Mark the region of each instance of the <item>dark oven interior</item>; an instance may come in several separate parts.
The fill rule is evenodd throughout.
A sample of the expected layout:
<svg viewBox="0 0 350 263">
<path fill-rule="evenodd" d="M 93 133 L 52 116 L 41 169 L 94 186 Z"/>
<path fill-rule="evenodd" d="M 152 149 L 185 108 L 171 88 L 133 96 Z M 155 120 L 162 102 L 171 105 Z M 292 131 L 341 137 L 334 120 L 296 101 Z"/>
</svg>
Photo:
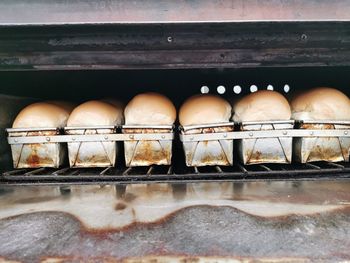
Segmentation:
<svg viewBox="0 0 350 263">
<path fill-rule="evenodd" d="M 100 169 L 55 169 L 17 170 L 13 171 L 9 145 L 7 145 L 5 128 L 10 128 L 16 115 L 25 105 L 37 100 L 66 100 L 79 103 L 90 99 L 115 98 L 126 102 L 139 92 L 154 91 L 168 95 L 178 108 L 187 97 L 202 92 L 216 93 L 230 101 L 257 89 L 274 89 L 290 97 L 293 93 L 318 86 L 330 86 L 341 90 L 350 95 L 348 88 L 350 82 L 349 28 L 348 23 L 339 21 L 309 22 L 294 21 L 290 22 L 161 23 L 146 24 L 84 25 L 54 25 L 0 26 L 0 100 L 0 149 L 1 179 L 7 182 L 23 183 L 54 182 L 76 182 L 113 181 L 118 182 L 170 180 L 249 180 L 282 178 L 286 180 L 295 178 L 344 177 L 348 175 L 349 164 L 343 163 L 324 163 L 281 165 L 260 165 L 242 166 L 237 163 L 232 167 L 185 168 L 184 155 L 177 137 L 175 143 L 172 167 L 147 167 L 127 169 L 120 160 L 116 168 Z"/>
<path fill-rule="evenodd" d="M 335 177 L 342 178 L 347 177 L 350 166 L 345 163 L 323 163 L 280 165 L 275 164 L 243 166 L 237 163 L 232 167 L 213 167 L 191 168 L 185 167 L 182 148 L 177 137 L 175 143 L 172 167 L 143 167 L 127 169 L 123 163 L 121 159 L 115 168 L 83 169 L 69 169 L 65 167 L 61 169 L 12 170 L 11 163 L 10 149 L 6 141 L 6 133 L 3 128 L 10 127 L 14 118 L 19 110 L 25 105 L 37 100 L 66 100 L 79 103 L 91 99 L 116 98 L 126 102 L 139 92 L 154 91 L 168 95 L 178 108 L 187 97 L 203 92 L 218 94 L 229 101 L 233 100 L 256 89 L 273 89 L 282 93 L 288 98 L 296 92 L 318 86 L 336 87 L 349 95 L 348 86 L 350 82 L 349 67 L 268 67 L 266 68 L 214 69 L 112 70 L 51 71 L 7 71 L 0 72 L 1 86 L 1 128 L 1 166 L 3 174 L 2 179 L 12 183 L 21 182 L 36 183 L 41 181 L 62 183 L 107 181 L 126 182 L 193 180 L 234 180 L 281 179 L 308 179 Z"/>
</svg>

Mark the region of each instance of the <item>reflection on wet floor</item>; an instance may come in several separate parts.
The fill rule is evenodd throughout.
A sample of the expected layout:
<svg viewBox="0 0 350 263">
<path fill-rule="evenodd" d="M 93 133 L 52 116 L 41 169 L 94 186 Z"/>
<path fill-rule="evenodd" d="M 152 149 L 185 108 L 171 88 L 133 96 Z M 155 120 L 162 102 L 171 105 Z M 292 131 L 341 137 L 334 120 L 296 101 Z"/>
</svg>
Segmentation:
<svg viewBox="0 0 350 263">
<path fill-rule="evenodd" d="M 3 200 L 9 199 L 14 200 L 36 197 L 47 197 L 45 198 L 53 197 L 58 198 L 62 196 L 74 198 L 79 197 L 83 198 L 87 196 L 95 194 L 110 199 L 114 197 L 116 199 L 131 199 L 130 196 L 134 196 L 142 199 L 149 199 L 170 200 L 177 202 L 200 199 L 205 200 L 262 200 L 272 202 L 285 202 L 308 203 L 316 203 L 323 204 L 324 202 L 336 204 L 338 200 L 348 200 L 350 193 L 350 182 L 344 181 L 273 181 L 267 182 L 265 181 L 257 182 L 209 182 L 187 183 L 163 183 L 141 184 L 93 185 L 72 185 L 50 186 L 0 186 L 0 194 Z"/>
<path fill-rule="evenodd" d="M 142 251 L 159 247 L 159 241 L 177 251 L 196 254 L 197 250 L 214 246 L 224 247 L 226 255 L 244 255 L 245 251 L 253 245 L 259 256 L 260 250 L 269 255 L 277 255 L 271 252 L 280 249 L 289 255 L 295 255 L 294 251 L 308 251 L 300 238 L 320 245 L 315 251 L 320 254 L 328 250 L 319 248 L 328 242 L 333 242 L 332 246 L 340 248 L 335 238 L 342 242 L 341 247 L 345 247 L 348 240 L 347 228 L 349 224 L 350 190 L 350 182 L 281 182 L 224 182 L 173 184 L 168 183 L 154 184 L 46 186 L 0 186 L 0 225 L 4 224 L 5 231 L 0 231 L 0 236 L 6 234 L 7 240 L 18 240 L 14 243 L 19 249 L 28 246 L 28 237 L 19 234 L 33 230 L 33 235 L 43 235 L 43 240 L 52 242 L 52 248 L 57 246 L 65 233 L 79 253 L 90 253 L 85 243 L 90 241 L 94 248 L 100 248 L 111 253 L 126 253 L 128 247 Z M 186 237 L 186 244 L 179 242 L 176 236 Z M 326 234 L 333 237 L 333 241 L 321 239 Z M 267 240 L 268 251 L 263 250 L 261 244 Z M 9 233 L 16 233 L 19 237 L 12 237 Z M 0 243 L 0 254 L 5 251 Z M 39 246 L 35 246 L 35 253 L 44 253 L 36 250 Z M 283 242 L 293 243 L 292 247 Z M 47 235 L 53 232 L 55 236 Z M 119 246 L 125 246 L 122 251 Z"/>
</svg>

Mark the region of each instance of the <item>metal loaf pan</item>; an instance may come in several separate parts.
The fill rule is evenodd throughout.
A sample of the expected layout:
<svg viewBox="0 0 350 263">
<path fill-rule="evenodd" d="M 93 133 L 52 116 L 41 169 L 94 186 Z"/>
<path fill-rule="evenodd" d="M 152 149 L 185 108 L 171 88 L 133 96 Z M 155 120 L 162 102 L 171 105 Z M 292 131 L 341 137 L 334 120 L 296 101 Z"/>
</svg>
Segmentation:
<svg viewBox="0 0 350 263">
<path fill-rule="evenodd" d="M 48 138 L 48 141 L 43 143 L 35 143 L 31 142 L 31 138 L 27 138 L 26 142 L 16 143 L 17 140 L 21 139 L 25 139 L 25 137 L 34 136 L 56 136 L 60 134 L 60 130 L 57 128 L 9 128 L 7 131 L 10 139 L 14 137 L 14 143 L 11 143 L 11 148 L 13 163 L 14 168 L 32 168 L 49 167 L 56 168 L 60 167 L 63 163 L 66 156 L 66 147 L 63 143 L 51 142 Z"/>
<path fill-rule="evenodd" d="M 186 166 L 213 166 L 217 165 L 228 166 L 233 165 L 233 139 L 224 138 L 228 136 L 223 136 L 222 139 L 212 140 L 211 136 L 212 137 L 218 134 L 228 135 L 226 134 L 234 131 L 234 127 L 233 123 L 222 123 L 218 124 L 202 125 L 184 126 L 180 127 L 181 134 L 186 136 L 190 135 L 205 134 L 205 138 L 202 140 L 195 140 L 191 141 L 191 135 L 188 140 L 182 140 L 185 156 Z"/>
<path fill-rule="evenodd" d="M 243 164 L 250 164 L 273 163 L 291 163 L 292 159 L 292 137 L 276 137 L 272 136 L 271 138 L 246 138 L 237 140 L 237 147 L 240 160 Z M 239 124 L 240 130 L 245 131 L 253 135 L 255 131 L 282 130 L 288 130 L 293 129 L 294 123 L 293 119 L 290 121 L 275 121 L 253 122 L 243 122 Z"/>
<path fill-rule="evenodd" d="M 129 140 L 124 140 L 124 148 L 125 160 L 126 166 L 131 167 L 139 166 L 160 165 L 171 165 L 172 154 L 173 130 L 173 126 L 169 125 L 151 126 L 144 126 L 124 125 L 122 128 L 122 132 L 125 134 L 129 134 Z M 160 139 L 151 139 L 152 136 L 145 139 L 140 138 L 134 139 L 134 134 L 163 134 Z"/>
<path fill-rule="evenodd" d="M 82 141 L 73 142 L 71 141 L 68 142 L 69 163 L 71 168 L 108 167 L 115 166 L 118 149 L 116 141 L 84 141 L 84 135 L 91 135 L 112 134 L 116 133 L 116 128 L 113 126 L 107 126 L 103 127 L 65 127 L 65 134 L 70 135 L 75 135 L 80 138 L 82 138 Z"/>
<path fill-rule="evenodd" d="M 350 139 L 348 136 L 340 137 L 335 136 L 333 137 L 321 137 L 313 136 L 310 133 L 310 137 L 298 137 L 294 139 L 294 155 L 295 161 L 303 163 L 319 161 L 338 162 L 344 161 L 348 162 L 349 160 Z M 297 123 L 297 128 L 305 130 L 335 130 L 350 129 L 350 121 L 327 121 L 305 121 Z"/>
</svg>

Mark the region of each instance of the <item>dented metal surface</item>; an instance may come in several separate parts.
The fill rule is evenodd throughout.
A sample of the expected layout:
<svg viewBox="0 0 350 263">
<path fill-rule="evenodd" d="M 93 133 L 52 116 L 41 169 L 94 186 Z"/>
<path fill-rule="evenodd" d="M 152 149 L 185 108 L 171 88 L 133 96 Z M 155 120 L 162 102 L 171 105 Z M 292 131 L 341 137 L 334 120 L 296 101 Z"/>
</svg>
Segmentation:
<svg viewBox="0 0 350 263">
<path fill-rule="evenodd" d="M 239 159 L 245 164 L 273 163 L 292 163 L 292 137 L 272 137 L 270 138 L 261 138 L 245 139 L 237 140 Z M 250 123 L 249 122 L 240 124 L 240 130 L 245 131 L 277 130 L 288 130 L 293 129 L 294 121 L 278 121 L 274 122 Z"/>
<path fill-rule="evenodd" d="M 294 138 L 294 151 L 295 161 L 303 163 L 318 161 L 327 161 L 334 162 L 349 161 L 350 145 L 350 137 L 306 137 L 304 138 Z M 303 123 L 299 123 L 298 126 L 299 129 L 330 130 L 341 130 L 350 128 L 350 124 L 347 123 L 341 124 L 341 122 L 325 122 L 315 123 L 314 121 L 310 122 L 304 121 Z"/>
<path fill-rule="evenodd" d="M 183 141 L 183 149 L 184 149 L 186 165 L 195 167 L 202 166 L 207 166 L 222 165 L 224 166 L 233 165 L 233 139 L 222 139 L 220 140 L 213 140 L 191 141 Z M 228 133 L 233 131 L 234 129 L 233 123 L 229 123 L 225 124 L 221 124 L 216 126 L 211 125 L 205 126 L 206 125 L 198 126 L 189 126 L 181 128 L 181 134 L 186 135 L 207 134 L 210 138 L 210 135 L 215 135 L 215 133 Z"/>
<path fill-rule="evenodd" d="M 117 142 L 109 141 L 100 141 L 92 142 L 68 142 L 68 147 L 69 161 L 70 167 L 106 167 L 115 166 L 117 156 L 118 152 Z M 65 128 L 65 133 L 69 135 L 78 135 L 111 134 L 115 133 L 115 127 L 103 128 Z"/>
<path fill-rule="evenodd" d="M 100 185 L 44 186 L 38 187 L 0 186 L 0 240 L 0 258 L 25 262 L 37 262 L 56 259 L 65 262 L 102 262 L 131 262 L 152 259 L 156 262 L 165 262 L 171 259 L 177 262 L 181 259 L 207 262 L 268 262 L 342 261 L 350 259 L 350 181 L 327 181 L 321 182 L 313 181 L 291 182 L 267 182 L 234 183 L 230 182 L 214 183 L 114 185 L 98 186 Z"/>
<path fill-rule="evenodd" d="M 162 128 L 161 126 L 151 127 L 130 127 L 124 126 L 122 130 L 123 134 L 130 134 L 130 140 L 124 142 L 124 149 L 125 163 L 127 167 L 139 166 L 162 165 L 170 165 L 172 157 L 172 145 L 173 141 L 164 139 L 165 140 L 133 140 L 134 136 L 133 134 L 151 134 L 172 133 L 173 131 L 172 126 L 165 126 Z"/>
<path fill-rule="evenodd" d="M 44 143 L 17 144 L 11 145 L 13 164 L 14 168 L 28 168 L 51 167 L 56 168 L 60 167 L 63 163 L 66 155 L 66 148 L 64 144 L 54 143 L 48 141 Z M 28 129 L 27 131 L 22 129 L 16 131 L 16 129 L 8 129 L 9 137 L 15 137 L 38 136 L 56 136 L 60 134 L 59 130 L 55 128 L 50 129 Z"/>
</svg>

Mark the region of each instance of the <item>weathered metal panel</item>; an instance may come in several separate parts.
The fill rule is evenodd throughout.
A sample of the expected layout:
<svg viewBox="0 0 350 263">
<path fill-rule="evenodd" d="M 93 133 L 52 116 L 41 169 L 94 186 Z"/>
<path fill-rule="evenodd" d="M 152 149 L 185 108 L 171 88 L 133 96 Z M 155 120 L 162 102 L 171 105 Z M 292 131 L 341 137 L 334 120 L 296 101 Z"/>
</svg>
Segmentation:
<svg viewBox="0 0 350 263">
<path fill-rule="evenodd" d="M 101 141 L 99 142 L 71 142 L 67 143 L 68 147 L 68 151 L 70 167 L 106 167 L 115 166 L 115 164 L 118 153 L 117 142 L 107 142 Z M 64 133 L 71 135 L 82 135 L 105 134 L 111 134 L 115 132 L 115 128 L 94 128 L 78 129 L 66 128 Z"/>
<path fill-rule="evenodd" d="M 131 167 L 139 166 L 162 165 L 171 165 L 172 157 L 172 140 L 141 140 L 133 139 L 135 134 L 147 134 L 172 133 L 172 127 L 158 128 L 143 127 L 141 126 L 138 128 L 132 128 L 125 126 L 121 131 L 126 134 L 130 134 L 132 140 L 124 141 L 124 150 L 125 162 L 126 166 Z"/>
<path fill-rule="evenodd" d="M 342 20 L 350 21 L 350 0 L 310 0 L 306 1 L 291 0 L 287 1 L 277 0 L 258 1 L 254 0 L 219 0 L 215 1 L 207 0 L 176 1 L 168 0 L 163 1 L 151 0 L 144 1 L 140 0 L 116 0 L 112 1 L 104 0 L 97 1 L 93 0 L 80 0 L 66 1 L 54 0 L 48 1 L 34 0 L 30 1 L 16 0 L 2 0 L 0 4 L 0 25 L 28 25 L 56 24 L 64 25 L 69 24 L 128 23 L 172 23 L 195 22 L 221 22 L 244 21 L 319 21 Z"/>
<path fill-rule="evenodd" d="M 65 262 L 128 262 L 146 262 L 149 258 L 161 263 L 171 258 L 176 262 L 181 259 L 187 262 L 212 262 L 234 260 L 239 262 L 304 261 L 330 262 L 350 260 L 350 181 L 307 181 L 291 182 L 276 181 L 266 182 L 235 183 L 229 182 L 213 183 L 165 184 L 114 185 L 30 186 L 0 186 L 0 258 L 25 262 L 38 262 L 42 260 L 55 259 Z"/>
<path fill-rule="evenodd" d="M 183 142 L 183 147 L 185 155 L 185 161 L 187 166 L 193 166 L 195 167 L 204 166 L 225 165 L 223 166 L 233 165 L 233 142 L 232 138 L 227 140 L 216 140 L 212 141 L 208 140 L 188 142 Z M 201 128 L 191 128 L 191 126 L 187 126 L 187 128 L 181 130 L 181 133 L 185 135 L 198 134 L 205 134 L 209 136 L 214 133 L 218 133 L 233 132 L 233 123 L 225 126 L 221 125 L 221 126 L 210 125 L 206 127 L 204 124 Z"/>
<path fill-rule="evenodd" d="M 340 162 L 344 161 L 349 162 L 350 146 L 350 138 L 342 137 L 317 137 L 311 138 L 308 137 L 304 138 L 294 138 L 294 153 L 296 161 L 303 163 L 319 161 Z M 339 129 L 345 129 L 349 128 L 349 124 L 345 125 L 328 123 L 309 123 L 306 121 L 300 125 L 299 129 L 327 129 L 325 130 L 332 129 L 330 130 Z"/>
<path fill-rule="evenodd" d="M 21 144 L 11 145 L 13 164 L 13 168 L 30 168 L 51 167 L 56 168 L 60 167 L 63 163 L 65 159 L 66 153 L 66 147 L 59 143 L 46 142 L 44 143 L 39 143 Z M 54 128 L 49 130 L 44 130 L 30 131 L 32 130 L 17 132 L 15 128 L 9 133 L 9 137 L 15 137 L 38 136 L 54 136 L 59 134 L 59 130 Z"/>
<path fill-rule="evenodd" d="M 72 70 L 168 68 L 222 68 L 261 67 L 322 66 L 350 65 L 350 53 L 348 44 L 350 40 L 348 22 L 298 23 L 285 23 L 238 23 L 216 24 L 192 24 L 132 25 L 49 27 L 18 27 L 12 28 L 6 27 L 0 28 L 0 70 Z"/>
<path fill-rule="evenodd" d="M 272 137 L 270 138 L 265 138 L 245 139 L 237 140 L 238 149 L 238 153 L 241 160 L 244 164 L 274 163 L 292 163 L 292 137 Z M 280 130 L 293 129 L 294 121 L 276 122 L 271 121 L 271 122 L 256 123 L 252 124 L 248 122 L 240 124 L 240 129 L 243 131 L 272 130 Z"/>
</svg>

